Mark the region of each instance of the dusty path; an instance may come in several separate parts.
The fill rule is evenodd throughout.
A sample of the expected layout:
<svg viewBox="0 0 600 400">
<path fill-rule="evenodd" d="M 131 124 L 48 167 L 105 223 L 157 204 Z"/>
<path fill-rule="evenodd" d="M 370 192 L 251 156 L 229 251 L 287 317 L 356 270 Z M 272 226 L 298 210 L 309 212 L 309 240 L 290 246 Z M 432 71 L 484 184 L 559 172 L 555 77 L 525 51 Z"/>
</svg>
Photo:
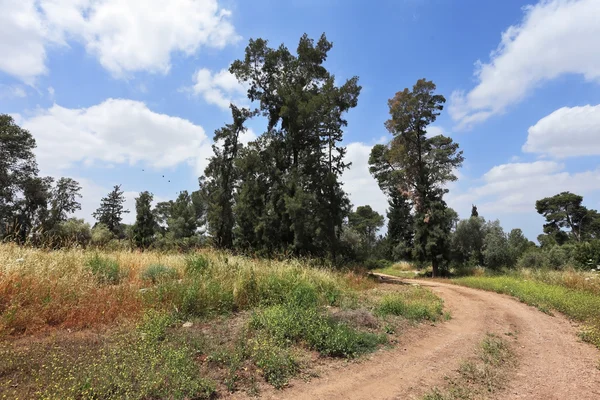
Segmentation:
<svg viewBox="0 0 600 400">
<path fill-rule="evenodd" d="M 295 381 L 288 389 L 263 393 L 264 398 L 283 399 L 418 399 L 433 386 L 444 386 L 444 377 L 457 369 L 461 361 L 473 355 L 474 350 L 487 332 L 499 334 L 516 333 L 513 344 L 519 359 L 519 365 L 506 389 L 496 395 L 497 399 L 553 399 L 600 400 L 600 371 L 597 367 L 600 357 L 600 352 L 594 347 L 579 340 L 576 335 L 578 329 L 563 316 L 550 316 L 504 295 L 430 281 L 411 280 L 431 289 L 444 299 L 446 308 L 452 312 L 452 320 L 434 326 L 425 326 L 401 336 L 399 345 L 393 350 L 379 352 L 368 359 L 325 374 L 309 382 Z"/>
</svg>

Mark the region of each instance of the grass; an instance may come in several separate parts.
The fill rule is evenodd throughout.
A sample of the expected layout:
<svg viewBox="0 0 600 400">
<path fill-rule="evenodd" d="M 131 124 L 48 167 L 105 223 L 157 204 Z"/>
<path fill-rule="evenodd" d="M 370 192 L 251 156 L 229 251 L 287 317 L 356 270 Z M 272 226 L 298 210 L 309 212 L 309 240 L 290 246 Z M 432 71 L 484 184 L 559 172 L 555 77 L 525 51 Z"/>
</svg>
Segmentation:
<svg viewBox="0 0 600 400">
<path fill-rule="evenodd" d="M 430 291 L 420 287 L 411 287 L 406 290 L 394 292 L 386 295 L 382 298 L 375 312 L 381 316 L 393 315 L 405 317 L 410 320 L 424 320 L 437 321 L 443 314 L 443 301 Z"/>
<path fill-rule="evenodd" d="M 361 275 L 318 267 L 308 260 L 274 261 L 246 258 L 208 250 L 189 255 L 120 251 L 95 252 L 76 249 L 49 252 L 7 244 L 0 246 L 0 398 L 99 398 L 205 398 L 239 390 L 257 394 L 262 381 L 281 389 L 294 376 L 305 370 L 316 351 L 323 357 L 353 358 L 377 349 L 394 330 L 393 322 L 387 320 L 388 311 L 379 312 L 398 300 L 392 297 L 381 298 L 375 283 Z M 398 287 L 405 311 L 389 310 L 401 319 L 435 319 L 441 303 L 434 295 L 410 288 Z"/>
<path fill-rule="evenodd" d="M 579 322 L 583 323 L 585 326 L 581 333 L 582 339 L 591 343 L 600 348 L 600 302 L 600 295 L 593 290 L 568 287 L 567 285 L 552 284 L 529 279 L 525 279 L 514 276 L 494 276 L 490 277 L 468 277 L 453 279 L 451 282 L 465 286 L 511 295 L 523 302 L 536 307 L 545 313 L 550 313 L 554 310 L 558 311 Z"/>
<path fill-rule="evenodd" d="M 408 262 L 398 262 L 388 267 L 374 270 L 372 271 L 374 272 L 394 276 L 404 278 L 414 278 L 418 275 L 415 271 L 415 266 Z"/>
<path fill-rule="evenodd" d="M 515 356 L 508 342 L 497 335 L 488 333 L 478 346 L 476 359 L 464 361 L 459 368 L 457 378 L 449 380 L 449 386 L 443 389 L 435 388 L 424 396 L 422 400 L 466 400 L 483 398 L 496 392 L 503 387 L 512 368 L 516 364 Z"/>
</svg>

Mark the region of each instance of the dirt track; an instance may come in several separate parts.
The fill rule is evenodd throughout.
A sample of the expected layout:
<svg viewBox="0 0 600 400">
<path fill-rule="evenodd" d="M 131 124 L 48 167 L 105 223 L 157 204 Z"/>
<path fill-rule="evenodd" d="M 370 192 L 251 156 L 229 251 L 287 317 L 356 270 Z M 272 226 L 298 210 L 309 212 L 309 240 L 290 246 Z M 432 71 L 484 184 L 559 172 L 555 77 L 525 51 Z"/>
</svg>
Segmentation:
<svg viewBox="0 0 600 400">
<path fill-rule="evenodd" d="M 324 374 L 310 382 L 294 381 L 289 389 L 263 393 L 264 398 L 281 399 L 417 399 L 434 386 L 444 386 L 444 377 L 454 372 L 463 360 L 472 356 L 475 349 L 487 332 L 503 335 L 510 332 L 516 333 L 516 339 L 511 340 L 518 357 L 518 366 L 506 388 L 494 397 L 498 399 L 553 399 L 600 400 L 600 371 L 597 367 L 600 359 L 600 352 L 595 347 L 580 341 L 576 335 L 578 328 L 562 316 L 549 316 L 508 296 L 430 281 L 413 281 L 430 288 L 444 299 L 446 308 L 451 311 L 452 319 L 436 326 L 424 326 L 400 336 L 400 343 L 394 350 L 378 352 L 369 359 Z"/>
</svg>

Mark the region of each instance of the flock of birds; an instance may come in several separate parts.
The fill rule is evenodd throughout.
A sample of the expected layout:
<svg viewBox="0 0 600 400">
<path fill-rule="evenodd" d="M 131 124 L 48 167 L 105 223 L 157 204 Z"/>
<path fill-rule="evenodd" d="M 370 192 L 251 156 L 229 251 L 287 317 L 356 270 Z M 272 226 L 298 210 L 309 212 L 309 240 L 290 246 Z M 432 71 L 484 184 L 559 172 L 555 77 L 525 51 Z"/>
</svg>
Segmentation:
<svg viewBox="0 0 600 400">
<path fill-rule="evenodd" d="M 175 193 L 178 195 L 182 193 L 182 191 L 181 191 Z M 170 181 L 172 180 L 168 179 L 168 183 L 172 182 Z M 162 175 L 163 180 L 165 177 L 165 175 Z M 142 169 L 142 172 L 145 172 L 145 169 Z"/>
</svg>

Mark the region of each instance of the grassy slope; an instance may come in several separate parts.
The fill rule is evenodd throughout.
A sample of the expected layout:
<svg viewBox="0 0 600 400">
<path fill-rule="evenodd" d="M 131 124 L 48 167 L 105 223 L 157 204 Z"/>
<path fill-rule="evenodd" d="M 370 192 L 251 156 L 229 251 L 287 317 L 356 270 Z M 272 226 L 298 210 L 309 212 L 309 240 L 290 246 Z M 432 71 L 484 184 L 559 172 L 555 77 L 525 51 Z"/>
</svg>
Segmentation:
<svg viewBox="0 0 600 400">
<path fill-rule="evenodd" d="M 440 299 L 423 289 L 399 288 L 399 293 L 385 296 L 374 288 L 375 283 L 355 273 L 327 270 L 301 260 L 278 261 L 258 260 L 209 251 L 189 256 L 174 254 L 123 252 L 100 253 L 82 250 L 46 252 L 9 245 L 0 245 L 0 398 L 78 398 L 82 397 L 161 398 L 204 398 L 215 392 L 245 390 L 251 393 L 258 389 L 257 377 L 277 387 L 282 387 L 310 361 L 311 349 L 325 356 L 348 358 L 376 349 L 401 320 L 437 320 L 443 311 Z M 185 321 L 193 321 L 193 328 L 181 327 Z"/>
<path fill-rule="evenodd" d="M 583 339 L 600 347 L 600 295 L 591 290 L 575 289 L 558 284 L 552 284 L 515 276 L 495 276 L 491 277 L 466 277 L 453 279 L 452 282 L 461 285 L 511 295 L 525 303 L 534 306 L 547 313 L 556 310 L 585 325 L 581 335 Z"/>
</svg>

